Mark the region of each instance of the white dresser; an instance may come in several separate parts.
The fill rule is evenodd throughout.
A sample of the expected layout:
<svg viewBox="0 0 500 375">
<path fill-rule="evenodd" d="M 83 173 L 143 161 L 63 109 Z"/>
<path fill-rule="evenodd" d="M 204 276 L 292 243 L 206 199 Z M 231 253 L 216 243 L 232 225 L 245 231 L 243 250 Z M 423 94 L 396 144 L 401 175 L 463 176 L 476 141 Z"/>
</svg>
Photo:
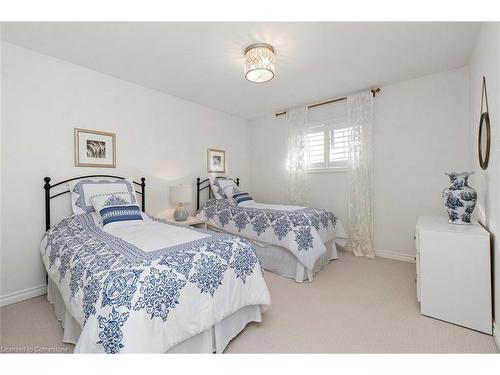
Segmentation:
<svg viewBox="0 0 500 375">
<path fill-rule="evenodd" d="M 482 226 L 476 223 L 469 225 L 449 225 L 447 217 L 423 216 L 418 219 L 416 230 L 416 240 L 417 296 L 420 303 L 420 310 L 422 314 L 486 333 L 492 335 L 492 307 L 490 253 L 490 235 Z"/>
</svg>

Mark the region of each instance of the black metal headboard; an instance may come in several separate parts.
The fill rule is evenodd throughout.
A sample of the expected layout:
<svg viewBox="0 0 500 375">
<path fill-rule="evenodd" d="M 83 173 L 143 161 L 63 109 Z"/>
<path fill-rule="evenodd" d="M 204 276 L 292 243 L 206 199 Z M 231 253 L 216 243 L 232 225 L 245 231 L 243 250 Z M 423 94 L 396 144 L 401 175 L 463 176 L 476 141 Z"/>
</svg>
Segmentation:
<svg viewBox="0 0 500 375">
<path fill-rule="evenodd" d="M 209 178 L 204 179 L 206 180 L 201 181 L 201 178 L 197 178 L 197 210 L 199 210 L 200 206 L 200 192 L 205 189 L 208 189 L 209 195 L 209 199 L 213 197 L 212 191 L 210 187 L 210 183 Z M 237 186 L 239 186 L 239 178 L 236 178 L 235 181 Z M 203 183 L 204 185 L 206 182 L 206 185 L 202 187 Z"/>
<path fill-rule="evenodd" d="M 125 179 L 125 177 L 110 175 L 88 175 L 76 177 L 62 181 L 52 185 L 50 184 L 51 178 L 46 176 L 44 179 L 45 183 L 43 187 L 44 187 L 45 191 L 45 214 L 46 230 L 50 229 L 50 200 L 52 199 L 70 192 L 70 190 L 64 191 L 51 196 L 50 193 L 50 189 L 54 188 L 68 182 L 80 179 L 98 177 L 112 178 L 121 179 Z M 140 183 L 133 180 L 133 183 L 141 187 L 141 191 L 136 191 L 137 194 L 141 194 L 141 199 L 142 211 L 145 212 L 145 179 L 143 176 Z"/>
</svg>

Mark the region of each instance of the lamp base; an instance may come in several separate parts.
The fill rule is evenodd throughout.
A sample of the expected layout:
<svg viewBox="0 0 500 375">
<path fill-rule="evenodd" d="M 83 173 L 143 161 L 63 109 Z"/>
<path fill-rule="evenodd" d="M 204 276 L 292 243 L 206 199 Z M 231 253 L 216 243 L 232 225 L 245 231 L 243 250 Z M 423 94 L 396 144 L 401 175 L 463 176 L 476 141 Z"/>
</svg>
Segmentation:
<svg viewBox="0 0 500 375">
<path fill-rule="evenodd" d="M 182 205 L 178 205 L 175 210 L 174 213 L 174 219 L 177 221 L 183 221 L 187 220 L 188 216 L 188 212 L 186 208 Z"/>
</svg>

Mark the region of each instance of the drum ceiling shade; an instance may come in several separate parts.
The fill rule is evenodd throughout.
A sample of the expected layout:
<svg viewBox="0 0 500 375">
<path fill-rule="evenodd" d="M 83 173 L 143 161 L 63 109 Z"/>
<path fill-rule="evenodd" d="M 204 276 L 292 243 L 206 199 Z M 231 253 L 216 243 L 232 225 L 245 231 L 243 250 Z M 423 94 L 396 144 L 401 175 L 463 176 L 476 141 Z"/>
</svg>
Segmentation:
<svg viewBox="0 0 500 375">
<path fill-rule="evenodd" d="M 274 60 L 274 49 L 271 45 L 264 43 L 251 44 L 246 48 L 244 53 L 245 57 L 245 75 L 246 79 L 252 82 L 259 83 L 267 82 L 274 78 L 275 73 Z"/>
</svg>

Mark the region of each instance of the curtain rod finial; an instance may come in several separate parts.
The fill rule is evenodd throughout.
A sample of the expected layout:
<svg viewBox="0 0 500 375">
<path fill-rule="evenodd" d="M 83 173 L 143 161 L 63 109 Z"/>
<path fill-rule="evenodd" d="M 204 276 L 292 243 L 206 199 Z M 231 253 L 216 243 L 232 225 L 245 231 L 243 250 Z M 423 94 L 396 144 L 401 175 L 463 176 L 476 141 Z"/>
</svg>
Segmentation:
<svg viewBox="0 0 500 375">
<path fill-rule="evenodd" d="M 379 93 L 381 90 L 380 88 L 375 88 L 377 89 L 371 89 L 371 91 L 374 98 L 378 92 Z"/>
</svg>

